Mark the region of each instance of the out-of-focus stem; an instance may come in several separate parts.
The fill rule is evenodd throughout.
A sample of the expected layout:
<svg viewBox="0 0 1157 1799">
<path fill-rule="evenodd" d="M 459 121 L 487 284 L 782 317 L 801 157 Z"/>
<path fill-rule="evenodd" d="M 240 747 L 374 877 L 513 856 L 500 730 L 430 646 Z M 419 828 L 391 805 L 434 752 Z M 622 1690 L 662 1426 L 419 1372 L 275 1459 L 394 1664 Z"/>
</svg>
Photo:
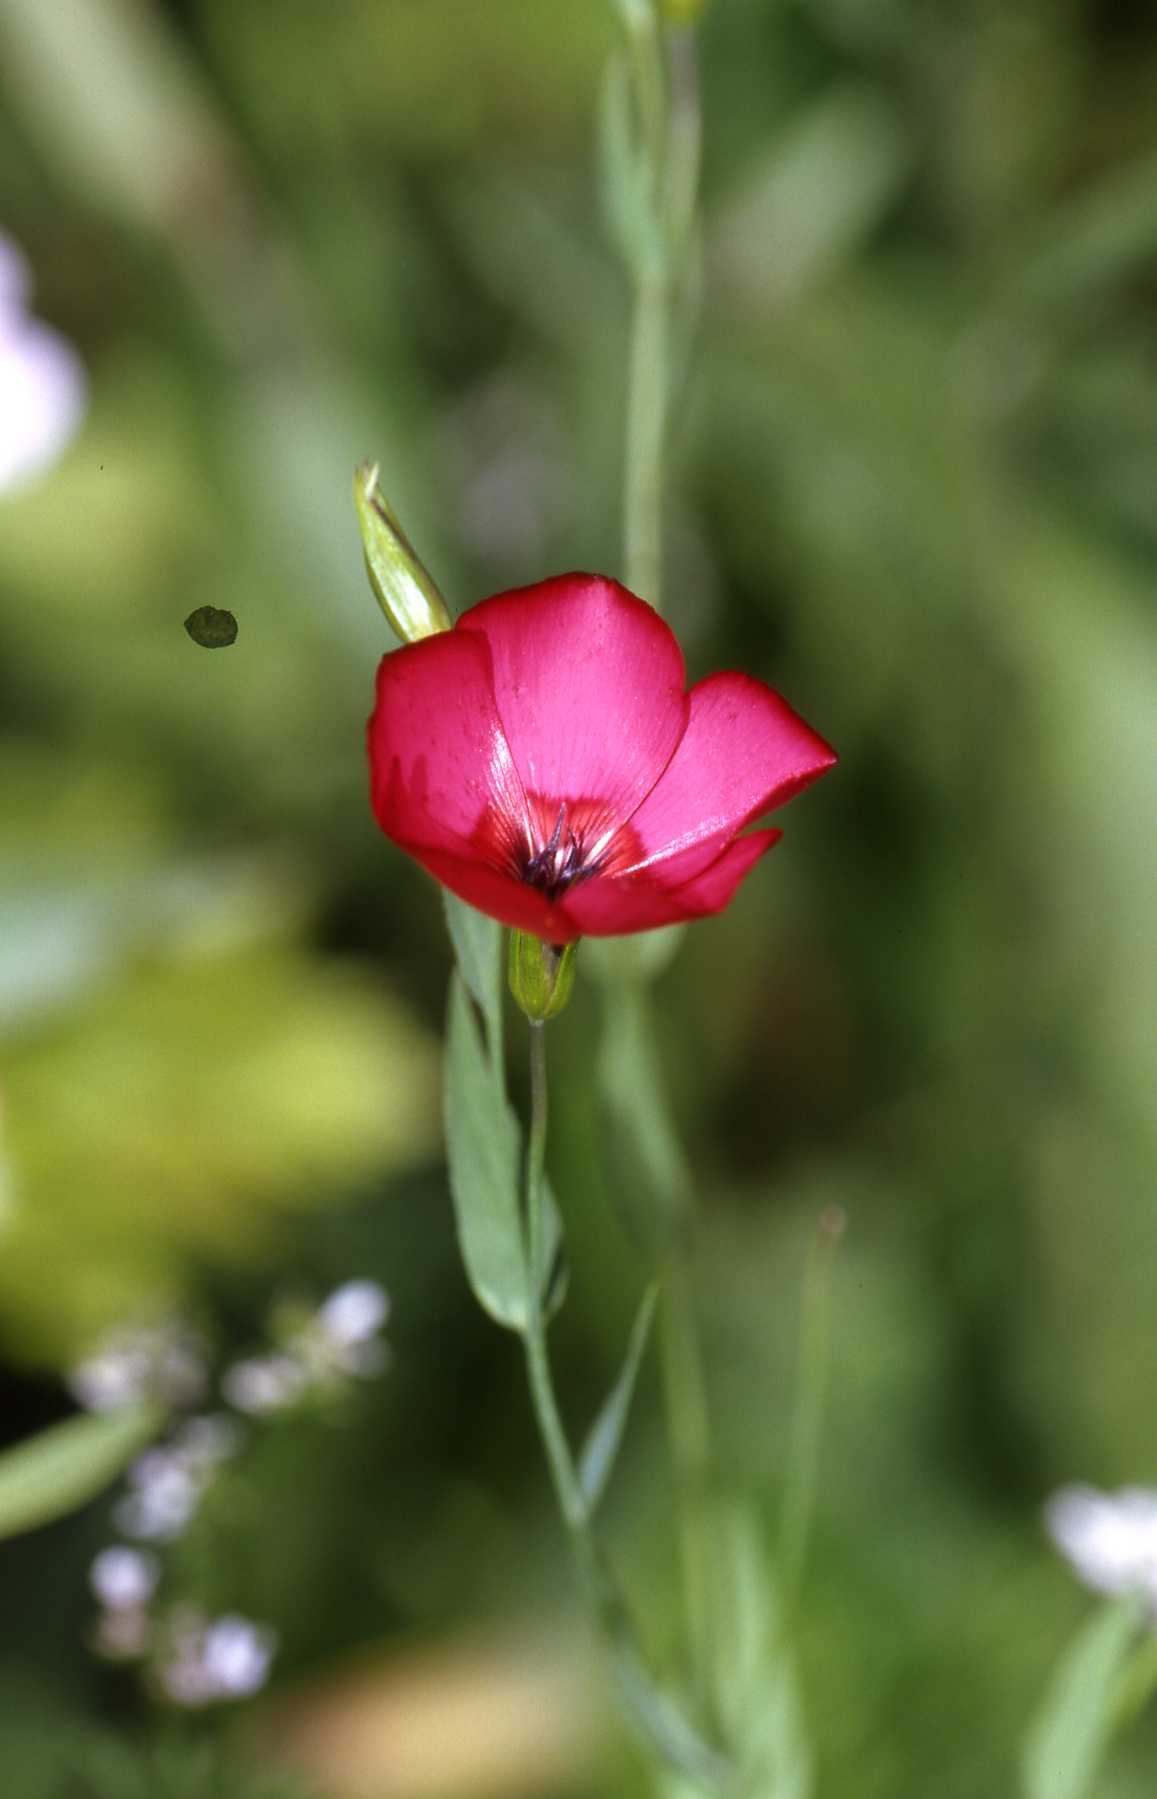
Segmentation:
<svg viewBox="0 0 1157 1799">
<path fill-rule="evenodd" d="M 712 1704 L 711 1672 L 716 1656 L 714 1596 L 716 1581 L 708 1514 L 711 1480 L 712 1450 L 708 1408 L 688 1258 L 680 1249 L 669 1260 L 662 1291 L 661 1328 L 663 1380 L 672 1461 L 678 1490 L 678 1527 L 690 1671 L 700 1707 L 709 1716 Z"/>
<path fill-rule="evenodd" d="M 663 488 L 668 396 L 669 283 L 662 268 L 644 270 L 636 280 L 631 331 L 625 455 L 625 534 L 624 561 L 627 586 L 657 608 L 661 608 Z"/>
<path fill-rule="evenodd" d="M 687 258 L 695 205 L 699 141 L 699 97 L 693 35 L 689 30 L 663 31 L 649 8 L 625 5 L 643 146 L 648 160 L 651 229 L 645 242 L 636 246 L 627 407 L 624 495 L 624 563 L 627 586 L 658 608 L 662 600 L 663 493 L 670 388 L 672 311 Z M 679 1535 L 689 1655 L 693 1684 L 704 1712 L 709 1712 L 714 1645 L 714 1585 L 708 1512 L 712 1457 L 707 1398 L 685 1241 L 679 1239 L 668 1256 L 662 1299 L 662 1359 L 668 1430 L 679 1505 Z M 649 1001 L 640 981 L 633 997 L 644 1012 Z"/>
<path fill-rule="evenodd" d="M 795 1406 L 791 1427 L 780 1523 L 780 1571 L 785 1608 L 792 1609 L 803 1571 L 817 1491 L 829 1365 L 831 1272 L 834 1253 L 846 1227 L 846 1215 L 839 1206 L 828 1206 L 822 1214 L 805 1275 L 801 1323 L 800 1354 Z"/>
</svg>

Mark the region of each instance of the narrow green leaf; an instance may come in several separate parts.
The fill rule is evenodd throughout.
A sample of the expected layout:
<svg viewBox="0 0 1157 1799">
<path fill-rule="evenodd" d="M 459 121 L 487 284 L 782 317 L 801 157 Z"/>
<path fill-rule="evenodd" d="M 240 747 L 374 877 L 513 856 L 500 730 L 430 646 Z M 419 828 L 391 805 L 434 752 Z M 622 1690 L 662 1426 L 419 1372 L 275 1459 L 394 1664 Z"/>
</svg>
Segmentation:
<svg viewBox="0 0 1157 1799">
<path fill-rule="evenodd" d="M 757 1799 L 808 1799 L 813 1783 L 812 1757 L 789 1637 L 784 1625 L 784 1607 L 764 1528 L 752 1507 L 736 1499 L 721 1500 L 712 1508 L 712 1534 L 718 1554 L 717 1576 L 718 1628 L 715 1640 L 714 1690 L 717 1710 L 746 1781 L 742 1790 Z"/>
<path fill-rule="evenodd" d="M 1082 1799 L 1090 1792 L 1112 1734 L 1120 1676 L 1129 1656 L 1141 1614 L 1141 1602 L 1133 1595 L 1102 1606 L 1063 1655 L 1044 1703 L 1025 1744 L 1023 1762 L 1024 1799 Z"/>
<path fill-rule="evenodd" d="M 681 1698 L 658 1684 L 630 1646 L 620 1643 L 613 1659 L 613 1672 L 625 1710 L 655 1748 L 665 1764 L 688 1781 L 688 1792 L 711 1794 L 732 1790 L 732 1767 L 710 1742 L 706 1741 L 688 1715 Z"/>
<path fill-rule="evenodd" d="M 447 890 L 443 890 L 445 913 L 459 971 L 471 995 L 481 1009 L 487 1025 L 491 1055 L 496 1063 L 501 1063 L 503 985 L 501 927 L 497 922 L 468 905 Z"/>
<path fill-rule="evenodd" d="M 88 1502 L 112 1483 L 135 1453 L 155 1434 L 163 1416 L 154 1406 L 135 1405 L 107 1413 L 78 1415 L 48 1429 L 0 1454 L 0 1538 L 11 1537 L 49 1522 Z"/>
<path fill-rule="evenodd" d="M 445 1082 L 445 1106 L 449 1169 L 460 1247 L 470 1284 L 481 1305 L 502 1325 L 522 1332 L 527 1324 L 527 1277 L 520 1207 L 520 1147 L 518 1126 L 506 1097 L 501 1077 L 483 1042 L 482 1033 L 463 979 L 456 972 L 451 979 Z"/>
<path fill-rule="evenodd" d="M 643 1295 L 633 1325 L 623 1366 L 587 1437 L 580 1459 L 579 1472 L 580 1484 L 590 1512 L 594 1511 L 602 1496 L 618 1455 L 641 1363 L 648 1339 L 658 1295 L 658 1285 L 652 1284 Z"/>
<path fill-rule="evenodd" d="M 1113 1730 L 1120 1729 L 1126 1726 L 1144 1710 L 1157 1693 L 1157 1635 L 1148 1632 L 1143 1638 L 1133 1656 L 1123 1671 L 1115 1692 Z"/>
</svg>

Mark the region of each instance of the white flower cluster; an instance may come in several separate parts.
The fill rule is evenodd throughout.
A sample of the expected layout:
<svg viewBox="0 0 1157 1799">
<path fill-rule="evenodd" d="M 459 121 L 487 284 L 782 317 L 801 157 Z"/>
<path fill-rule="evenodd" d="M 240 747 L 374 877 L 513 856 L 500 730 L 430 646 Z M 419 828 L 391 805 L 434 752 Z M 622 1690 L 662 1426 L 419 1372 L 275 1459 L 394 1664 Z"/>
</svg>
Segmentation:
<svg viewBox="0 0 1157 1799">
<path fill-rule="evenodd" d="M 0 232 L 0 493 L 12 490 L 41 473 L 57 459 L 76 430 L 85 404 L 85 380 L 82 366 L 74 349 L 62 336 L 26 312 L 31 282 L 26 260 L 15 244 Z"/>
<path fill-rule="evenodd" d="M 218 1466 L 241 1448 L 242 1435 L 235 1421 L 223 1413 L 192 1417 L 181 1424 L 166 1443 L 149 1449 L 135 1459 L 127 1472 L 128 1491 L 116 1506 L 115 1519 L 124 1534 L 140 1539 L 167 1541 L 179 1536 L 190 1521 Z"/>
<path fill-rule="evenodd" d="M 205 1394 L 208 1384 L 205 1346 L 201 1338 L 173 1319 L 155 1323 L 116 1329 L 106 1335 L 91 1354 L 74 1367 L 68 1378 L 70 1392 L 85 1409 L 98 1412 L 110 1411 L 138 1401 L 152 1400 L 168 1407 L 183 1408 L 197 1403 Z"/>
<path fill-rule="evenodd" d="M 281 1349 L 260 1357 L 245 1358 L 231 1365 L 222 1380 L 222 1393 L 237 1410 L 256 1415 L 287 1409 L 313 1391 L 324 1390 L 343 1377 L 368 1377 L 380 1372 L 385 1364 L 385 1349 L 379 1337 L 389 1312 L 388 1296 L 380 1285 L 371 1279 L 354 1279 L 337 1288 L 301 1326 L 292 1332 Z"/>
<path fill-rule="evenodd" d="M 97 1649 L 110 1659 L 142 1661 L 155 1687 L 176 1705 L 195 1708 L 249 1696 L 266 1683 L 277 1642 L 272 1630 L 232 1612 L 214 1617 L 191 1605 L 155 1612 L 154 1602 L 164 1569 L 156 1551 L 123 1543 L 101 1550 L 90 1568 L 90 1583 L 100 1608 L 95 1639 Z M 284 1410 L 315 1392 L 326 1393 L 350 1377 L 369 1377 L 385 1367 L 386 1353 L 380 1336 L 390 1311 L 387 1293 L 377 1282 L 365 1278 L 349 1280 L 293 1325 L 276 1351 L 235 1362 L 221 1380 L 225 1402 L 250 1416 Z M 117 1527 L 125 1537 L 160 1546 L 176 1540 L 189 1525 L 221 1465 L 242 1450 L 249 1427 L 227 1410 L 184 1417 L 165 1440 L 140 1454 L 129 1466 L 125 1491 L 114 1510 Z M 70 1373 L 69 1387 L 82 1406 L 99 1413 L 144 1400 L 181 1410 L 202 1402 L 209 1388 L 207 1353 L 202 1339 L 175 1320 L 113 1331 Z"/>
<path fill-rule="evenodd" d="M 175 1703 L 188 1708 L 200 1708 L 214 1703 L 250 1697 L 266 1683 L 277 1646 L 275 1632 L 236 1613 L 209 1618 L 194 1608 L 182 1608 L 170 1618 L 164 1646 L 157 1674 L 163 1691 Z"/>
<path fill-rule="evenodd" d="M 1157 1619 L 1157 1490 L 1130 1486 L 1110 1495 L 1080 1484 L 1059 1489 L 1046 1505 L 1046 1524 L 1051 1538 L 1087 1586 L 1107 1595 L 1139 1594 Z"/>
<path fill-rule="evenodd" d="M 270 1629 L 231 1612 L 212 1619 L 195 1607 L 180 1607 L 156 1620 L 149 1611 L 162 1573 L 156 1555 L 119 1544 L 99 1552 L 90 1569 L 90 1584 L 101 1608 L 96 1645 L 109 1658 L 127 1660 L 152 1656 L 153 1674 L 164 1695 L 178 1706 L 196 1708 L 251 1696 L 266 1683 L 276 1649 L 276 1636 Z"/>
</svg>

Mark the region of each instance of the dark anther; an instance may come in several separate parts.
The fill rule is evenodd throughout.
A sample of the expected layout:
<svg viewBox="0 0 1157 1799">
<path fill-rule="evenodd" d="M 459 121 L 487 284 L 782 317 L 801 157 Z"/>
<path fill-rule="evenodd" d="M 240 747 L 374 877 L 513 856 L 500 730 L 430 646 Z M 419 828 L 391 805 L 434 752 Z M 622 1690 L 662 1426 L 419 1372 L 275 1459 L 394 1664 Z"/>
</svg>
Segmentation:
<svg viewBox="0 0 1157 1799">
<path fill-rule="evenodd" d="M 566 805 L 564 801 L 560 808 L 551 836 L 542 849 L 528 856 L 520 871 L 522 879 L 542 892 L 550 901 L 558 898 L 571 886 L 594 875 L 598 871 L 600 857 L 585 862 L 581 839 L 566 822 Z"/>
</svg>

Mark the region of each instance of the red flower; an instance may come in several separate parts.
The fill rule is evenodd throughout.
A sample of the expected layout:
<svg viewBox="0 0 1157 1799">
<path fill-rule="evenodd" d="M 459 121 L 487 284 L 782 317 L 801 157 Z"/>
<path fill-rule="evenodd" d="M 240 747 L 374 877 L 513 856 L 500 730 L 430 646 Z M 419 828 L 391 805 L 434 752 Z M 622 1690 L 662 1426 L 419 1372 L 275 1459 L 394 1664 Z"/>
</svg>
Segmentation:
<svg viewBox="0 0 1157 1799">
<path fill-rule="evenodd" d="M 715 673 L 686 692 L 683 657 L 673 633 L 654 610 L 610 579 L 575 573 L 496 596 L 466 611 L 454 628 L 386 654 L 380 666 L 368 739 L 374 812 L 384 832 L 455 894 L 496 919 L 553 943 L 635 932 L 721 911 L 742 878 L 782 834 L 772 828 L 741 835 L 743 827 L 789 798 L 835 763 L 833 751 L 768 686 L 739 672 Z"/>
</svg>

